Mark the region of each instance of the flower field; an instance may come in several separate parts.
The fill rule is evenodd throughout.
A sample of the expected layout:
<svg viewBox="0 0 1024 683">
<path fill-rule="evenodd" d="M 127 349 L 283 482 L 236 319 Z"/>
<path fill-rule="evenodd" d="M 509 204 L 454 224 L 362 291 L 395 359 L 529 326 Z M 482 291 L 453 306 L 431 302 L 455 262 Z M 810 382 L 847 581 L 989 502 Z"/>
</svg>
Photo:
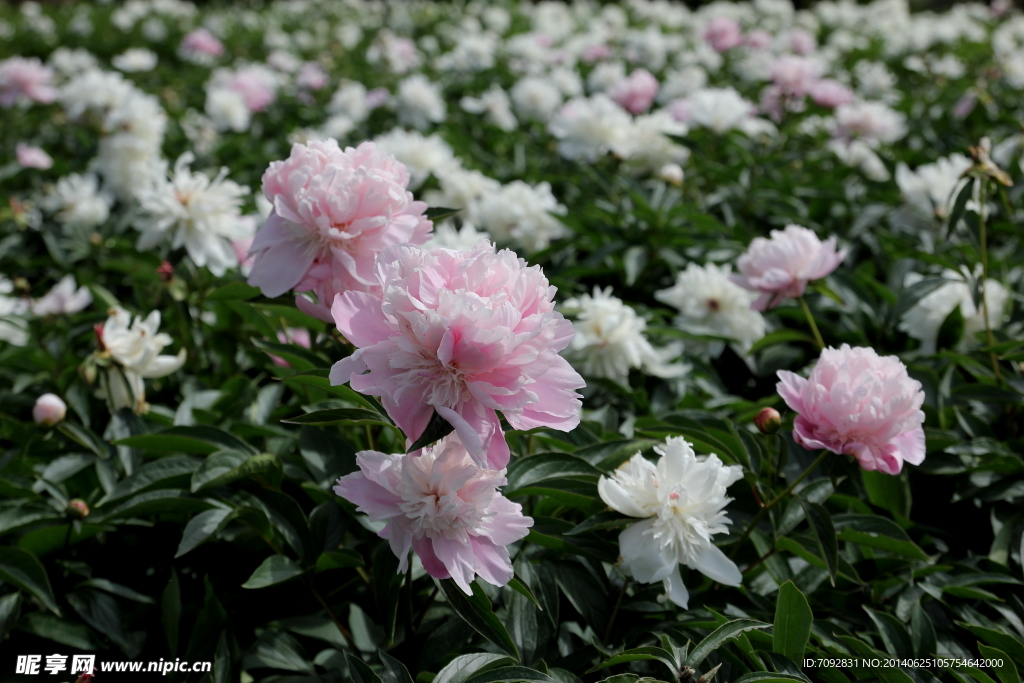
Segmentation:
<svg viewBox="0 0 1024 683">
<path fill-rule="evenodd" d="M 912 14 L 903 0 L 823 1 L 799 12 L 786 0 L 684 6 L 664 0 L 446 3 L 303 0 L 197 6 L 180 0 L 0 5 L 0 681 L 118 679 L 109 662 L 159 662 L 167 681 L 419 683 L 1020 682 L 1024 661 L 1024 15 L 1005 0 Z"/>
</svg>

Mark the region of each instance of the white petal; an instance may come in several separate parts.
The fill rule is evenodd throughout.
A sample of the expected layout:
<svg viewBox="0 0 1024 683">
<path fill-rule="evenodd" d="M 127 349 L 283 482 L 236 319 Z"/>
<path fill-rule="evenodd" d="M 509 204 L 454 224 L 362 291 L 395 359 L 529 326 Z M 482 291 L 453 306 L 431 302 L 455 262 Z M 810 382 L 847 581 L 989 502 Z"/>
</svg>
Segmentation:
<svg viewBox="0 0 1024 683">
<path fill-rule="evenodd" d="M 598 489 L 601 500 L 618 512 L 633 517 L 645 518 L 652 516 L 631 498 L 629 493 L 619 482 L 612 478 L 602 476 L 598 483 Z"/>
<path fill-rule="evenodd" d="M 650 583 L 662 580 L 668 576 L 677 565 L 675 556 L 665 553 L 656 539 L 645 533 L 657 520 L 652 518 L 635 523 L 622 532 L 619 537 L 620 553 L 624 561 L 625 567 L 636 580 L 642 583 Z"/>
<path fill-rule="evenodd" d="M 731 560 L 715 545 L 711 545 L 702 552 L 688 565 L 723 585 L 738 586 L 742 584 L 742 576 L 736 564 Z"/>
<path fill-rule="evenodd" d="M 664 580 L 664 586 L 670 600 L 683 609 L 688 609 L 688 600 L 689 596 L 688 591 L 683 583 L 679 569 L 677 565 L 675 570 Z"/>
</svg>

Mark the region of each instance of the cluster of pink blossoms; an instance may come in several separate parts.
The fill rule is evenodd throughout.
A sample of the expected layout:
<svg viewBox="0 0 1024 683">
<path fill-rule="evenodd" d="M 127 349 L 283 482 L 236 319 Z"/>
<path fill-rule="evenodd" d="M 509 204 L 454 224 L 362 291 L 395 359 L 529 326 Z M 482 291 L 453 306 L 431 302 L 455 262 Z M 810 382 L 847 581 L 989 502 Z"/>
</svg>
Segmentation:
<svg viewBox="0 0 1024 683">
<path fill-rule="evenodd" d="M 408 454 L 357 453 L 359 471 L 339 479 L 335 491 L 385 527 L 381 533 L 400 560 L 400 572 L 407 568 L 409 549 L 414 550 L 431 576 L 453 579 L 468 594 L 475 577 L 504 586 L 514 575 L 506 545 L 523 538 L 533 521 L 499 493 L 510 456 L 497 411 L 516 429 L 547 427 L 569 431 L 580 421 L 582 379 L 559 354 L 575 335 L 573 325 L 554 309 L 554 293 L 541 269 L 482 240 L 469 252 L 422 248 L 433 226 L 424 215 L 427 204 L 412 200 L 407 167 L 369 142 L 343 151 L 334 140 L 294 146 L 287 160 L 272 163 L 263 178 L 263 191 L 274 207 L 250 248 L 255 258 L 248 281 L 272 298 L 291 290 L 316 294 L 316 304 L 301 295 L 296 302 L 304 311 L 332 321 L 357 350 L 331 368 L 331 384 L 350 383 L 354 390 L 379 397 L 389 415 L 407 436 L 407 449 L 439 418 L 455 430 L 441 441 Z"/>
</svg>

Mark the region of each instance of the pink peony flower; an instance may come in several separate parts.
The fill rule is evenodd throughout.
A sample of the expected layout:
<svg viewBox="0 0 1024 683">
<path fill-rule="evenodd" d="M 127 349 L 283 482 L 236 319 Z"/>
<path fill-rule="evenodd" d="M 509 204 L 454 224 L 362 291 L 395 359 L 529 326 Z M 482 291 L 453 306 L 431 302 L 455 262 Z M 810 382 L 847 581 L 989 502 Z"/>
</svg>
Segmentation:
<svg viewBox="0 0 1024 683">
<path fill-rule="evenodd" d="M 772 35 L 768 32 L 762 29 L 753 29 L 744 36 L 743 43 L 748 47 L 752 49 L 759 50 L 765 49 L 771 46 L 773 41 Z"/>
<path fill-rule="evenodd" d="M 209 57 L 218 57 L 224 53 L 224 44 L 205 28 L 197 28 L 186 35 L 183 40 L 181 48 L 185 53 L 194 54 L 205 55 Z"/>
<path fill-rule="evenodd" d="M 809 94 L 812 100 L 819 105 L 831 108 L 835 108 L 853 102 L 854 98 L 854 94 L 852 90 L 842 83 L 833 79 L 822 79 L 813 84 L 810 89 Z"/>
<path fill-rule="evenodd" d="M 56 99 L 57 91 L 51 84 L 53 70 L 34 57 L 30 58 L 15 56 L 0 62 L 0 106 L 8 108 L 19 102 L 32 101 L 42 103 L 50 103 Z"/>
<path fill-rule="evenodd" d="M 60 422 L 65 418 L 67 406 L 61 398 L 51 393 L 47 393 L 38 397 L 33 409 L 33 418 L 36 423 L 46 426 L 52 426 Z"/>
<path fill-rule="evenodd" d="M 816 40 L 813 34 L 803 29 L 795 28 L 789 33 L 789 38 L 791 49 L 799 55 L 809 55 L 816 49 Z"/>
<path fill-rule="evenodd" d="M 336 294 L 346 290 L 377 291 L 379 287 L 373 264 L 378 253 L 388 246 L 408 242 L 419 245 L 427 241 L 432 225 L 423 215 L 427 204 L 415 201 L 407 188 L 410 175 L 405 166 L 370 142 L 343 151 L 333 139 L 294 145 L 288 160 L 273 162 L 263 176 L 263 192 L 274 208 L 255 238 L 250 252 L 256 256 L 248 281 L 269 297 L 276 297 L 291 289 L 316 292 L 318 305 L 300 296 L 299 308 L 330 322 L 330 307 Z"/>
<path fill-rule="evenodd" d="M 372 110 L 384 105 L 390 100 L 391 96 L 390 92 L 385 87 L 378 87 L 370 90 L 366 93 L 365 100 L 365 104 L 368 110 Z"/>
<path fill-rule="evenodd" d="M 710 20 L 703 34 L 705 41 L 709 43 L 713 49 L 719 52 L 724 52 L 741 45 L 744 41 L 740 26 L 735 20 L 727 17 L 719 16 Z"/>
<path fill-rule="evenodd" d="M 587 47 L 582 53 L 581 58 L 585 63 L 592 63 L 606 59 L 612 55 L 613 51 L 610 46 L 603 44 L 596 44 Z"/>
<path fill-rule="evenodd" d="M 836 239 L 834 235 L 824 242 L 820 241 L 813 231 L 799 225 L 788 225 L 784 231 L 771 230 L 771 239 L 755 237 L 747 250 L 738 260 L 739 275 L 730 276 L 733 281 L 746 289 L 761 292 L 762 296 L 751 305 L 752 309 L 760 311 L 776 307 L 785 299 L 802 296 L 808 282 L 822 278 L 835 270 L 845 257 L 847 250 L 836 251 Z"/>
<path fill-rule="evenodd" d="M 904 364 L 895 356 L 880 357 L 872 348 L 853 348 L 844 344 L 838 349 L 826 348 L 807 380 L 789 371 L 779 371 L 778 391 L 789 407 L 798 413 L 794 426 L 793 439 L 808 449 L 824 448 L 835 453 L 854 456 L 864 470 L 876 470 L 894 475 L 900 473 L 904 461 L 917 465 L 925 459 L 924 413 L 921 409 L 925 396 L 920 383 L 910 378 Z"/>
<path fill-rule="evenodd" d="M 327 86 L 329 80 L 327 72 L 316 62 L 304 62 L 296 78 L 296 84 L 301 88 L 312 90 L 320 90 Z"/>
<path fill-rule="evenodd" d="M 243 67 L 232 74 L 225 84 L 227 88 L 236 92 L 241 96 L 247 108 L 252 112 L 261 112 L 276 99 L 276 94 L 272 80 L 268 72 L 258 67 Z"/>
<path fill-rule="evenodd" d="M 408 570 L 408 551 L 413 548 L 430 575 L 440 579 L 452 578 L 465 593 L 472 595 L 470 584 L 476 576 L 496 586 L 506 585 L 513 576 L 513 569 L 506 546 L 526 536 L 534 520 L 522 515 L 522 507 L 501 495 L 497 488 L 507 483 L 503 471 L 478 468 L 460 441 L 453 436 L 424 449 L 419 456 L 363 451 L 356 454 L 359 471 L 341 477 L 334 488 L 335 493 L 354 503 L 375 522 L 387 522 L 379 535 L 389 541 L 392 550 L 400 561 L 398 574 Z"/>
<path fill-rule="evenodd" d="M 22 143 L 16 144 L 16 156 L 18 164 L 25 168 L 33 168 L 45 170 L 51 168 L 53 164 L 53 160 L 51 156 L 42 149 L 36 146 L 33 146 Z"/>
<path fill-rule="evenodd" d="M 385 409 L 411 441 L 421 436 L 435 412 L 451 424 L 476 463 L 496 469 L 506 466 L 510 456 L 496 411 L 500 410 L 515 430 L 544 426 L 569 432 L 580 421 L 581 397 L 573 391 L 586 383 L 558 353 L 568 346 L 574 334 L 573 325 L 554 309 L 554 291 L 538 266 L 529 266 L 510 249 L 495 253 L 494 246 L 482 240 L 470 251 L 430 250 L 404 243 L 381 252 L 376 267 L 382 298 L 364 292 L 348 291 L 336 298 L 332 310 L 339 331 L 358 348 L 352 356 L 336 363 L 329 374 L 333 385 L 350 381 L 354 390 L 380 397 Z"/>
<path fill-rule="evenodd" d="M 635 70 L 626 78 L 613 85 L 609 92 L 610 97 L 619 105 L 633 114 L 639 114 L 647 110 L 653 102 L 657 94 L 659 87 L 658 81 L 648 70 L 640 68 Z"/>
</svg>

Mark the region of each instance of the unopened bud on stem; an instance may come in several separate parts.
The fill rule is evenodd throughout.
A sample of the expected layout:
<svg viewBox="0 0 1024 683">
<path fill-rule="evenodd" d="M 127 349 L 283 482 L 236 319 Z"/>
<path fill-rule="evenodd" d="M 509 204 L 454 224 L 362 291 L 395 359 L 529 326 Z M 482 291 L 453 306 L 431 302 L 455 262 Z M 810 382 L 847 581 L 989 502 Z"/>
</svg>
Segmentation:
<svg viewBox="0 0 1024 683">
<path fill-rule="evenodd" d="M 759 431 L 765 434 L 775 434 L 781 428 L 782 422 L 779 412 L 775 409 L 770 407 L 766 407 L 759 412 L 754 421 Z"/>
</svg>

